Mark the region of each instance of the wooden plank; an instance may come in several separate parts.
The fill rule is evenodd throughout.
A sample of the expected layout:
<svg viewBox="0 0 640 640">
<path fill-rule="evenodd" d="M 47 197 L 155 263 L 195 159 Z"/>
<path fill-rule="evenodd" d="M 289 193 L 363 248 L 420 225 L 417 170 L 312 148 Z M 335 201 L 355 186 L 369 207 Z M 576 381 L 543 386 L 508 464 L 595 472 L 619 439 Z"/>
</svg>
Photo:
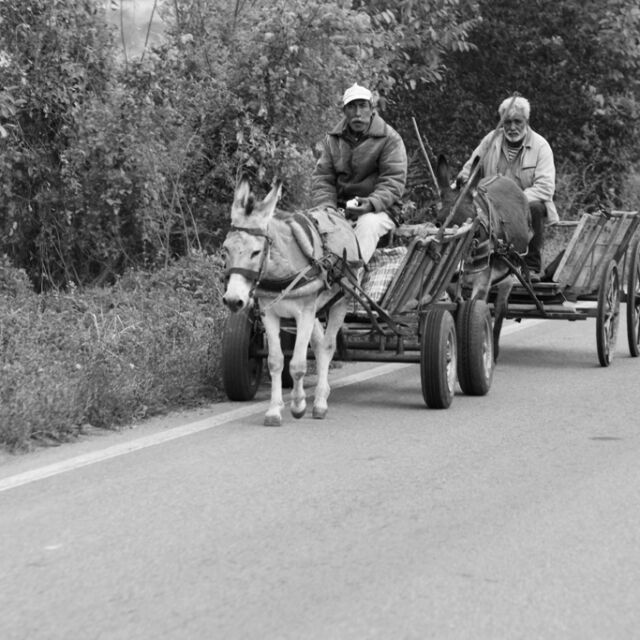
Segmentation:
<svg viewBox="0 0 640 640">
<path fill-rule="evenodd" d="M 581 219 L 571 238 L 563 256 L 554 275 L 553 280 L 564 286 L 571 286 L 575 281 L 582 270 L 592 248 L 601 232 L 602 220 L 598 217 L 588 214 L 583 214 Z"/>
<path fill-rule="evenodd" d="M 442 296 L 449 285 L 455 272 L 458 268 L 461 261 L 467 254 L 473 238 L 473 234 L 470 230 L 466 236 L 454 242 L 449 243 L 440 260 L 440 277 L 436 278 L 431 281 L 431 287 L 422 291 L 420 297 L 421 304 L 426 304 L 432 300 L 439 300 Z"/>
<path fill-rule="evenodd" d="M 638 223 L 637 212 L 613 212 L 610 216 L 600 215 L 584 214 L 569 243 L 554 275 L 553 280 L 563 286 L 570 287 L 575 294 L 579 295 L 592 293 L 598 289 L 601 278 L 607 266 L 612 259 L 619 261 L 629 244 L 637 228 Z"/>
<path fill-rule="evenodd" d="M 601 226 L 601 231 L 598 235 L 596 241 L 589 251 L 583 267 L 577 275 L 572 285 L 572 290 L 577 293 L 586 293 L 595 291 L 598 288 L 601 275 L 606 268 L 609 261 L 609 256 L 615 249 L 617 241 L 617 235 L 618 227 L 610 220 L 606 220 Z"/>
<path fill-rule="evenodd" d="M 392 314 L 401 308 L 400 305 L 401 301 L 418 289 L 418 285 L 416 281 L 419 276 L 418 274 L 422 271 L 425 252 L 425 248 L 433 239 L 414 238 L 410 246 L 405 260 L 397 272 L 381 301 L 380 306 Z"/>
<path fill-rule="evenodd" d="M 381 306 L 392 315 L 403 312 L 411 301 L 422 299 L 425 295 L 442 290 L 448 286 L 453 271 L 463 252 L 467 250 L 472 239 L 473 229 L 472 225 L 466 225 L 455 231 L 447 231 L 441 238 L 437 235 L 432 235 L 425 238 L 417 238 L 411 243 L 405 263 L 398 270 L 393 280 L 381 302 Z M 439 259 L 434 259 L 432 253 L 433 249 L 440 249 Z M 432 243 L 438 244 L 436 248 Z"/>
<path fill-rule="evenodd" d="M 395 295 L 390 298 L 388 312 L 393 315 L 401 312 L 409 301 L 416 297 L 424 277 L 429 277 L 431 265 L 427 258 L 427 253 L 416 251 L 411 272 L 405 276 L 402 282 L 402 286 L 396 288 Z"/>
<path fill-rule="evenodd" d="M 419 239 L 416 235 L 415 235 L 407 247 L 407 251 L 390 282 L 386 292 L 380 302 L 381 306 L 384 306 L 389 296 L 393 294 L 399 282 L 401 282 L 403 275 L 413 258 L 415 246 Z"/>
</svg>

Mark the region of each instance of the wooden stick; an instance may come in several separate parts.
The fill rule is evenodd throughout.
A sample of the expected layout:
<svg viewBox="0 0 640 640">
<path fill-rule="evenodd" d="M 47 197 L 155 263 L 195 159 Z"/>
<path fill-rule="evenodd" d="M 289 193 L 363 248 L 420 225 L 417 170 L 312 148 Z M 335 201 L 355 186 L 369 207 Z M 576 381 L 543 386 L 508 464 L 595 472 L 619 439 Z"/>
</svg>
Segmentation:
<svg viewBox="0 0 640 640">
<path fill-rule="evenodd" d="M 418 140 L 419 144 L 425 160 L 427 164 L 437 193 L 439 194 L 439 189 L 437 179 L 431 163 L 429 159 L 428 154 L 422 140 L 422 137 L 419 130 L 416 122 L 415 117 L 412 116 L 412 121 Z"/>
</svg>

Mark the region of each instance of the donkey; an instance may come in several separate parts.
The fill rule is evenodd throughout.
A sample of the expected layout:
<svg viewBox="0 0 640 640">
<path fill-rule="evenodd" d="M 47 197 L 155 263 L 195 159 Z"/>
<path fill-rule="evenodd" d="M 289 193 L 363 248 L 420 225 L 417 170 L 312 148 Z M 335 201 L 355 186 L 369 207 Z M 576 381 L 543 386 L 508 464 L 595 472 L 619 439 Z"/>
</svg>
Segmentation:
<svg viewBox="0 0 640 640">
<path fill-rule="evenodd" d="M 222 301 L 231 312 L 239 312 L 257 301 L 262 315 L 267 341 L 271 389 L 270 403 L 264 418 L 264 426 L 280 426 L 282 422 L 282 374 L 284 358 L 280 342 L 280 318 L 294 318 L 296 325 L 296 338 L 289 369 L 293 384 L 290 409 L 295 418 L 301 418 L 306 412 L 306 397 L 303 380 L 307 370 L 307 352 L 309 343 L 315 353 L 317 382 L 314 392 L 313 417 L 319 419 L 326 417 L 330 389 L 328 378 L 329 366 L 335 352 L 337 336 L 346 315 L 348 303 L 337 283 L 330 284 L 329 270 L 325 266 L 327 237 L 331 237 L 335 255 L 356 266 L 360 250 L 350 223 L 331 211 L 314 210 L 304 214 L 275 211 L 281 192 L 281 183 L 277 182 L 261 202 L 256 199 L 247 181 L 243 179 L 236 188 L 231 211 L 231 228 L 223 245 L 227 282 Z M 317 318 L 318 310 L 328 309 L 325 329 Z M 328 233 L 321 234 L 318 226 L 323 226 Z"/>
<path fill-rule="evenodd" d="M 459 225 L 470 219 L 479 218 L 475 239 L 475 248 L 471 255 L 466 257 L 463 266 L 462 284 L 463 296 L 488 301 L 490 290 L 495 287 L 496 295 L 494 305 L 493 346 L 494 360 L 498 358 L 500 333 L 508 308 L 508 298 L 517 279 L 513 270 L 523 264 L 521 257 L 526 254 L 529 241 L 532 236 L 530 210 L 526 196 L 521 188 L 510 178 L 498 175 L 481 180 L 477 165 L 480 159 L 475 157 L 470 174 L 470 182 L 463 187 L 458 180 L 453 188 L 447 159 L 442 155 L 438 158 L 437 177 L 442 205 L 436 218 L 439 224 Z"/>
</svg>

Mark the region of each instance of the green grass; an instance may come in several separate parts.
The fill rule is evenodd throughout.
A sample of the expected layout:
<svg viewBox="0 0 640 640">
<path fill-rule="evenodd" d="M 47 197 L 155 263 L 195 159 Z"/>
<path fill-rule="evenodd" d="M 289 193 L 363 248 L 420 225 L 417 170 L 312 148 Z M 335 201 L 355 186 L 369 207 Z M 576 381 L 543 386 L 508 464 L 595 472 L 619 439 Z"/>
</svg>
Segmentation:
<svg viewBox="0 0 640 640">
<path fill-rule="evenodd" d="M 173 409 L 191 407 L 222 398 L 219 355 L 225 314 L 221 301 L 221 267 L 219 259 L 193 256 L 154 274 L 132 273 L 124 276 L 111 288 L 36 295 L 32 292 L 24 274 L 0 259 L 0 445 L 9 450 L 26 450 L 34 446 L 71 439 L 88 426 L 114 428 Z"/>
</svg>

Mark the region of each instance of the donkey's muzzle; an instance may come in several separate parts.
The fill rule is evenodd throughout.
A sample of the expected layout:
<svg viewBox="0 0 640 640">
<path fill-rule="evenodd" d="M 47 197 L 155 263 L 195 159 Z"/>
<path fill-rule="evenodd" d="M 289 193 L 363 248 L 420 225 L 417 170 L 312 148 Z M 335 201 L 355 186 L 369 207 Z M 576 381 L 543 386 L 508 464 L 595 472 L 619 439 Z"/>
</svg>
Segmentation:
<svg viewBox="0 0 640 640">
<path fill-rule="evenodd" d="M 222 300 L 224 305 L 232 312 L 235 313 L 241 310 L 245 306 L 243 300 L 239 298 L 235 297 L 231 297 L 223 296 Z"/>
</svg>

